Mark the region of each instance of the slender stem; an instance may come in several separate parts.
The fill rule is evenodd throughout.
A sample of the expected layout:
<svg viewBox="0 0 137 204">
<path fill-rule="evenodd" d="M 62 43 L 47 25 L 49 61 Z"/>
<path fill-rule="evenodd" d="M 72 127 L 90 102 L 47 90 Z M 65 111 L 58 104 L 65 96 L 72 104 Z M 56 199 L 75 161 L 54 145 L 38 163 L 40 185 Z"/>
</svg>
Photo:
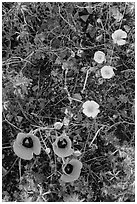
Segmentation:
<svg viewBox="0 0 137 204">
<path fill-rule="evenodd" d="M 68 90 L 67 83 L 67 78 L 68 68 L 66 68 L 65 73 L 65 77 L 64 82 L 65 80 L 64 85 L 64 89 L 66 90 L 68 97 L 68 98 L 70 102 L 70 105 L 72 103 L 72 99 Z"/>
<path fill-rule="evenodd" d="M 77 101 L 82 103 L 82 101 L 74 98 L 70 97 L 71 100 Z"/>
<path fill-rule="evenodd" d="M 81 92 L 82 94 L 84 92 L 86 85 L 89 73 L 89 68 L 87 71 L 85 80 L 83 88 Z"/>
<path fill-rule="evenodd" d="M 21 158 L 19 158 L 19 171 L 20 181 L 21 183 Z"/>
<path fill-rule="evenodd" d="M 2 147 L 2 149 L 5 149 L 12 148 L 12 146 L 8 146 L 6 147 Z"/>
<path fill-rule="evenodd" d="M 63 164 L 65 164 L 65 161 L 63 157 L 62 158 Z"/>
<path fill-rule="evenodd" d="M 90 148 L 92 144 L 98 135 L 100 131 L 105 127 L 103 125 L 96 133 L 89 146 Z"/>
<path fill-rule="evenodd" d="M 38 125 L 38 128 L 32 131 L 34 135 L 35 134 L 36 134 L 37 131 L 44 130 L 54 130 L 54 128 L 44 127 L 39 127 Z"/>
</svg>

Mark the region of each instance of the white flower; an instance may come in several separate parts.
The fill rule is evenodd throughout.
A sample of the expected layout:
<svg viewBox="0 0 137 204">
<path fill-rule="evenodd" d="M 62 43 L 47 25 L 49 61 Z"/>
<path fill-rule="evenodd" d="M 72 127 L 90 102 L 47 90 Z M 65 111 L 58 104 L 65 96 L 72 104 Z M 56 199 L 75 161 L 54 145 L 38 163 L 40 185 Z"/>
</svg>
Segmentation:
<svg viewBox="0 0 137 204">
<path fill-rule="evenodd" d="M 77 151 L 74 151 L 73 155 L 77 157 L 81 155 L 82 154 L 79 150 L 75 150 Z"/>
<path fill-rule="evenodd" d="M 84 50 L 79 49 L 77 52 L 77 56 L 82 57 L 83 51 Z"/>
<path fill-rule="evenodd" d="M 94 101 L 87 101 L 83 104 L 82 108 L 83 106 L 83 113 L 88 117 L 90 117 L 95 118 L 100 111 L 99 109 L 99 105 Z"/>
<path fill-rule="evenodd" d="M 104 79 L 108 79 L 112 78 L 115 74 L 113 70 L 113 67 L 109 66 L 105 66 L 101 68 L 101 75 Z"/>
<path fill-rule="evenodd" d="M 80 201 L 79 196 L 79 195 L 75 193 L 73 195 L 73 193 L 69 195 L 65 195 L 63 198 L 63 201 L 66 202 L 82 202 L 86 199 L 81 199 Z"/>
<path fill-rule="evenodd" d="M 55 122 L 57 123 L 54 123 L 54 128 L 58 130 L 60 130 L 62 128 L 63 124 L 64 123 L 59 122 Z"/>
<path fill-rule="evenodd" d="M 70 119 L 68 117 L 64 117 L 63 122 L 64 126 L 69 126 Z"/>
<path fill-rule="evenodd" d="M 105 55 L 102 51 L 98 51 L 96 52 L 95 52 L 94 56 L 94 60 L 98 63 L 103 63 L 103 61 L 107 60 L 105 59 Z"/>
<path fill-rule="evenodd" d="M 48 155 L 51 151 L 50 148 L 46 148 L 45 151 Z"/>
<path fill-rule="evenodd" d="M 124 45 L 126 42 L 127 41 L 123 39 L 127 38 L 127 33 L 121 29 L 119 29 L 115 31 L 112 35 L 113 42 L 118 44 L 119 45 Z"/>
</svg>

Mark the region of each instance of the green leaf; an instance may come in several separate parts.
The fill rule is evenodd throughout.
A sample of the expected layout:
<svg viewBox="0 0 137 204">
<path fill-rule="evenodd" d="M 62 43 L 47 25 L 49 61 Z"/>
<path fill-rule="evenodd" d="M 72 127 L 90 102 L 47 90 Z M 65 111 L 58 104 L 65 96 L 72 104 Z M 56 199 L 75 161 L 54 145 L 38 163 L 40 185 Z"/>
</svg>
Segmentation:
<svg viewBox="0 0 137 204">
<path fill-rule="evenodd" d="M 23 119 L 23 117 L 19 116 L 17 116 L 18 122 L 20 123 Z"/>
<path fill-rule="evenodd" d="M 96 31 L 96 27 L 92 25 L 91 26 L 90 22 L 87 28 L 86 33 L 89 33 L 90 37 L 93 38 L 95 37 Z"/>
<path fill-rule="evenodd" d="M 110 9 L 110 13 L 113 17 L 115 19 L 119 22 L 123 19 L 123 15 L 120 13 L 118 8 L 117 7 L 113 7 L 111 8 Z"/>
<path fill-rule="evenodd" d="M 87 10 L 89 14 L 92 14 L 93 13 L 93 9 L 90 5 L 86 7 Z"/>
<path fill-rule="evenodd" d="M 82 100 L 82 95 L 81 97 L 80 93 L 75 93 L 74 95 L 73 93 L 73 98 L 80 100 Z"/>
<path fill-rule="evenodd" d="M 36 86 L 33 86 L 32 90 L 35 92 L 38 88 L 38 85 L 34 85 Z"/>
<path fill-rule="evenodd" d="M 90 15 L 84 15 L 80 17 L 84 22 L 86 22 L 89 16 Z"/>
<path fill-rule="evenodd" d="M 60 57 L 57 57 L 55 63 L 55 64 L 60 65 L 61 64 L 61 60 Z"/>
</svg>

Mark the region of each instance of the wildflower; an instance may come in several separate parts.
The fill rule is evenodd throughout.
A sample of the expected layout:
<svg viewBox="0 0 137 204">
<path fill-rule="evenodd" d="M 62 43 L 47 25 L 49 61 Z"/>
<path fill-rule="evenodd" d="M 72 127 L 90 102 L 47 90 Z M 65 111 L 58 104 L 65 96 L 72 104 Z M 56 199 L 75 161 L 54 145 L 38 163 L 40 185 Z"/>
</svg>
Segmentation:
<svg viewBox="0 0 137 204">
<path fill-rule="evenodd" d="M 77 157 L 81 155 L 82 154 L 79 150 L 75 150 L 77 151 L 74 151 L 73 155 Z"/>
<path fill-rule="evenodd" d="M 83 113 L 88 117 L 90 117 L 95 118 L 100 111 L 99 109 L 99 105 L 94 101 L 87 101 L 83 104 L 82 108 L 83 106 Z"/>
<path fill-rule="evenodd" d="M 81 199 L 79 198 L 79 194 L 73 193 L 69 195 L 68 194 L 64 195 L 63 200 L 65 202 L 82 202 L 86 199 Z"/>
<path fill-rule="evenodd" d="M 94 56 L 94 60 L 98 63 L 103 63 L 103 61 L 107 60 L 105 59 L 105 55 L 102 51 L 98 51 L 96 52 L 95 52 Z"/>
<path fill-rule="evenodd" d="M 123 39 L 127 38 L 127 33 L 121 29 L 119 29 L 115 31 L 112 35 L 113 42 L 118 44 L 119 45 L 124 45 L 126 42 L 127 41 Z"/>
<path fill-rule="evenodd" d="M 31 160 L 33 157 L 33 153 L 37 155 L 39 155 L 41 151 L 41 145 L 39 140 L 38 137 L 37 137 L 31 133 L 26 134 L 24 133 L 18 133 L 16 140 L 14 141 L 13 148 L 14 151 L 17 156 L 25 160 Z"/>
<path fill-rule="evenodd" d="M 45 151 L 47 154 L 50 154 L 50 150 L 51 152 L 50 148 L 46 148 Z"/>
<path fill-rule="evenodd" d="M 56 155 L 59 155 L 57 156 L 64 158 L 62 157 L 66 157 L 72 154 L 73 153 L 73 149 L 71 149 L 71 141 L 68 136 L 67 136 L 64 134 L 60 135 L 62 136 L 57 137 L 54 143 L 53 144 L 53 149 Z"/>
<path fill-rule="evenodd" d="M 113 70 L 113 67 L 109 66 L 105 66 L 101 68 L 101 75 L 104 79 L 108 79 L 112 78 L 115 74 Z"/>
<path fill-rule="evenodd" d="M 70 119 L 68 118 L 70 117 L 64 117 L 63 122 L 64 126 L 69 126 Z"/>
<path fill-rule="evenodd" d="M 57 123 L 54 123 L 54 128 L 58 130 L 60 130 L 62 128 L 63 124 L 64 123 L 59 122 L 55 122 Z"/>
<path fill-rule="evenodd" d="M 64 182 L 72 182 L 78 179 L 80 175 L 82 166 L 82 164 L 79 160 L 75 159 L 70 160 L 68 163 L 67 162 L 64 166 L 63 169 L 63 174 L 60 179 Z"/>
<path fill-rule="evenodd" d="M 83 50 L 79 49 L 77 52 L 77 56 L 82 57 L 83 53 Z"/>
</svg>

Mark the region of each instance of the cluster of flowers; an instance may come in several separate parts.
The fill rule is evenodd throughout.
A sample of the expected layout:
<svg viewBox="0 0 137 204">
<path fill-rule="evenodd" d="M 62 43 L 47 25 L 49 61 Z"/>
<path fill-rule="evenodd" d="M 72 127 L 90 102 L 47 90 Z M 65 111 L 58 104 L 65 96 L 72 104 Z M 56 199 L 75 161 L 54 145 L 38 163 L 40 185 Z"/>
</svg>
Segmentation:
<svg viewBox="0 0 137 204">
<path fill-rule="evenodd" d="M 77 159 L 74 158 L 72 159 L 67 158 L 65 161 L 64 158 L 68 157 L 75 154 L 75 152 L 72 148 L 72 144 L 70 138 L 63 132 L 60 136 L 56 138 L 55 142 L 52 144 L 54 153 L 59 157 L 63 159 L 64 163 L 62 167 L 62 170 L 63 174 L 62 174 L 60 179 L 65 182 L 70 182 L 74 181 L 78 179 L 80 175 L 82 167 L 82 163 Z M 41 151 L 41 144 L 38 137 L 31 133 L 19 133 L 13 145 L 13 149 L 16 155 L 21 158 L 26 160 L 30 160 L 33 158 L 33 154 L 39 155 Z M 90 117 L 94 118 L 100 113 L 99 106 L 95 101 L 89 101 L 89 100 L 84 103 L 83 102 L 82 109 L 83 113 L 88 117 Z M 127 42 L 123 39 L 127 37 L 127 36 L 126 32 L 119 29 L 112 34 L 113 42 L 118 44 L 119 45 L 123 45 Z M 108 79 L 110 79 L 113 75 L 114 77 L 113 67 L 109 66 L 104 66 L 101 70 L 101 74 L 103 78 Z M 102 63 L 106 61 L 105 56 L 105 54 L 101 51 L 97 51 L 94 56 L 94 60 L 98 63 Z M 61 129 L 63 125 L 61 122 L 57 122 L 53 125 L 55 129 Z"/>
<path fill-rule="evenodd" d="M 41 152 L 41 144 L 38 137 L 31 133 L 26 134 L 24 133 L 18 133 L 16 140 L 15 140 L 13 145 L 13 149 L 16 155 L 22 159 L 26 160 L 30 160 L 33 158 L 33 154 L 39 155 Z M 77 180 L 79 177 L 81 172 L 82 164 L 79 160 L 72 158 L 74 159 L 69 160 L 69 159 L 66 160 L 62 168 L 63 174 L 62 174 L 60 179 L 64 182 L 71 182 Z M 61 136 L 57 137 L 56 138 L 55 142 L 53 144 L 53 150 L 55 154 L 59 157 L 63 158 L 63 159 L 71 155 L 73 155 L 74 151 L 72 148 L 72 144 L 70 139 L 67 135 L 63 133 Z M 57 124 L 58 126 L 60 125 L 58 124 Z"/>
<path fill-rule="evenodd" d="M 13 145 L 13 149 L 16 155 L 22 159 L 26 160 L 30 160 L 33 158 L 33 154 L 39 155 L 41 152 L 41 144 L 38 137 L 36 136 L 32 133 L 18 133 Z M 64 159 L 65 158 L 70 156 L 74 154 L 75 156 L 75 152 L 72 148 L 72 143 L 70 139 L 66 134 L 64 131 L 60 136 L 56 137 L 56 141 L 52 144 L 54 153 L 59 157 Z M 70 160 L 67 158 L 62 168 L 63 173 L 60 179 L 65 182 L 71 182 L 76 180 L 79 178 L 82 166 L 82 163 L 78 160 L 74 158 Z M 83 113 L 88 117 L 90 117 L 95 118 L 100 111 L 99 109 L 99 105 L 94 101 L 86 101 L 83 105 Z M 61 122 L 57 122 L 54 124 L 54 128 L 58 130 L 61 129 L 63 124 Z"/>
<path fill-rule="evenodd" d="M 123 39 L 127 38 L 127 33 L 121 29 L 118 29 L 120 30 L 116 30 L 112 35 L 112 38 L 114 43 L 120 45 L 124 45 L 126 42 L 127 41 Z M 101 76 L 105 79 L 109 79 L 113 77 L 115 75 L 113 69 L 115 68 L 111 66 L 106 66 L 106 65 L 102 67 L 101 70 Z M 97 51 L 96 53 L 95 51 L 94 58 L 94 59 L 97 63 L 102 64 L 104 62 L 106 62 L 105 54 L 101 51 Z"/>
</svg>

